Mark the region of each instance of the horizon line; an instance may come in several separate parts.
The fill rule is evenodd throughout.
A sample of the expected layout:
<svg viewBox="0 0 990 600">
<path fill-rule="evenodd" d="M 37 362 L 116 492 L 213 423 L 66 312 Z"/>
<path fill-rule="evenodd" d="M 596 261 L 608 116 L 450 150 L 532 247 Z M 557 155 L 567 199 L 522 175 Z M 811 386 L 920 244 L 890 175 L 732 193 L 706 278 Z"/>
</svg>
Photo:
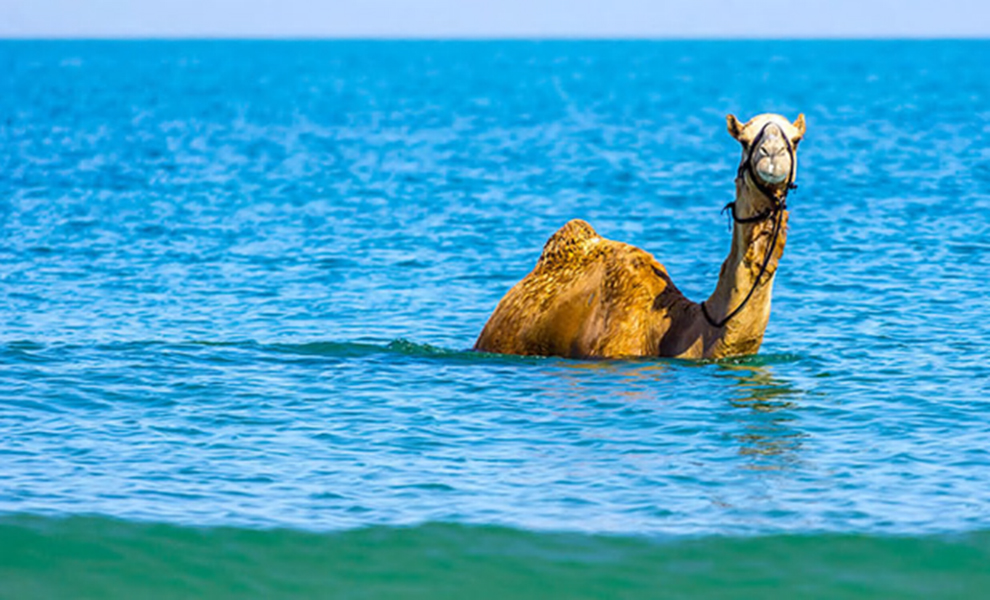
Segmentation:
<svg viewBox="0 0 990 600">
<path fill-rule="evenodd" d="M 849 41 L 990 41 L 990 35 L 834 35 L 779 37 L 764 36 L 696 35 L 623 35 L 617 36 L 590 34 L 498 35 L 410 35 L 403 36 L 383 35 L 291 35 L 259 34 L 235 35 L 213 34 L 152 35 L 128 34 L 98 35 L 0 35 L 0 41 L 224 41 L 293 41 L 306 42 L 329 41 L 402 42 L 499 42 L 504 41 L 539 42 L 576 41 L 599 42 L 751 42 L 832 41 L 838 42 Z"/>
</svg>

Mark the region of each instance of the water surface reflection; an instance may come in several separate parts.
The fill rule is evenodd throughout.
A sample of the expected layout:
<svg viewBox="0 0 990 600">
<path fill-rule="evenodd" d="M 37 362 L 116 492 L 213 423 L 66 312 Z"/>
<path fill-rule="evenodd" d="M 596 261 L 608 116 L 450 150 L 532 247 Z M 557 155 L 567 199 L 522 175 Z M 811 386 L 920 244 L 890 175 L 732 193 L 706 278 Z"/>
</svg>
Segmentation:
<svg viewBox="0 0 990 600">
<path fill-rule="evenodd" d="M 747 468 L 759 470 L 777 470 L 793 467 L 798 462 L 802 448 L 808 435 L 799 428 L 799 397 L 804 393 L 791 383 L 774 376 L 772 367 L 763 365 L 721 365 L 721 376 L 731 379 L 729 405 L 734 408 L 727 415 L 740 429 L 730 436 L 739 446 L 739 454 L 752 459 Z"/>
</svg>

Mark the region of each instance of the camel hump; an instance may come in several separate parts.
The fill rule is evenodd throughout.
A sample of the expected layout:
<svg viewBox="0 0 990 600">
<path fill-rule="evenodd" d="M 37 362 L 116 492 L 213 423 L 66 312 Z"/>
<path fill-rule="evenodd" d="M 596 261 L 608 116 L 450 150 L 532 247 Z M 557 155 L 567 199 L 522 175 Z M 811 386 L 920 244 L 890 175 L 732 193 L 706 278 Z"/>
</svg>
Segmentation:
<svg viewBox="0 0 990 600">
<path fill-rule="evenodd" d="M 598 246 L 602 239 L 586 220 L 574 219 L 567 223 L 551 236 L 546 243 L 538 263 L 538 267 L 553 267 L 565 262 L 570 262 L 588 256 L 593 248 Z"/>
</svg>

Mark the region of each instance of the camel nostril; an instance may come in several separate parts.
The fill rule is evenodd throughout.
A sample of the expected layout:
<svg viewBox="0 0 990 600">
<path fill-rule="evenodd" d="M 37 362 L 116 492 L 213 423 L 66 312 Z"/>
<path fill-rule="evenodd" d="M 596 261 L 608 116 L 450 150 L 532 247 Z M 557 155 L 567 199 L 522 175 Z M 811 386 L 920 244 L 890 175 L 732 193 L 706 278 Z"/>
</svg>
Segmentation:
<svg viewBox="0 0 990 600">
<path fill-rule="evenodd" d="M 778 161 L 768 159 L 760 161 L 755 170 L 760 179 L 769 184 L 777 184 L 781 182 L 786 178 L 786 174 L 782 164 L 779 164 Z"/>
</svg>

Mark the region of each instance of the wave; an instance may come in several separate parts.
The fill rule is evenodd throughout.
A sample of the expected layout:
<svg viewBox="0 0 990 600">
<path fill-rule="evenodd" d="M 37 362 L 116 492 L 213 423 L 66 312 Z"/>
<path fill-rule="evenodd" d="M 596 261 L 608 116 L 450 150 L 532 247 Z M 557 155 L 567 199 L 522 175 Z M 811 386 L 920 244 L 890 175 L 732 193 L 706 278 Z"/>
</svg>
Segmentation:
<svg viewBox="0 0 990 600">
<path fill-rule="evenodd" d="M 0 518 L 0 598 L 264 597 L 443 598 L 565 598 L 747 598 L 770 597 L 841 598 L 974 598 L 990 589 L 990 531 L 951 536 L 890 537 L 873 535 L 821 534 L 655 539 L 564 533 L 544 533 L 501 527 L 431 523 L 408 527 L 378 527 L 338 532 L 312 532 L 221 527 L 209 528 L 123 521 L 102 517 L 53 517 L 10 515 Z"/>
<path fill-rule="evenodd" d="M 226 341 L 199 340 L 173 341 L 154 340 L 83 344 L 42 343 L 26 340 L 13 341 L 0 345 L 0 356 L 39 354 L 51 350 L 67 351 L 91 349 L 113 353 L 138 350 L 191 351 L 213 348 L 252 351 L 266 353 L 319 356 L 331 358 L 358 358 L 382 354 L 421 358 L 437 358 L 447 360 L 477 362 L 544 363 L 548 361 L 583 363 L 628 364 L 661 363 L 691 366 L 718 365 L 730 367 L 758 367 L 799 362 L 813 357 L 795 353 L 770 353 L 710 360 L 690 360 L 648 357 L 627 359 L 585 360 L 540 356 L 521 356 L 494 354 L 465 349 L 452 349 L 425 343 L 417 343 L 404 338 L 397 338 L 385 343 L 333 341 L 318 341 L 298 343 L 263 343 L 252 340 Z"/>
</svg>

